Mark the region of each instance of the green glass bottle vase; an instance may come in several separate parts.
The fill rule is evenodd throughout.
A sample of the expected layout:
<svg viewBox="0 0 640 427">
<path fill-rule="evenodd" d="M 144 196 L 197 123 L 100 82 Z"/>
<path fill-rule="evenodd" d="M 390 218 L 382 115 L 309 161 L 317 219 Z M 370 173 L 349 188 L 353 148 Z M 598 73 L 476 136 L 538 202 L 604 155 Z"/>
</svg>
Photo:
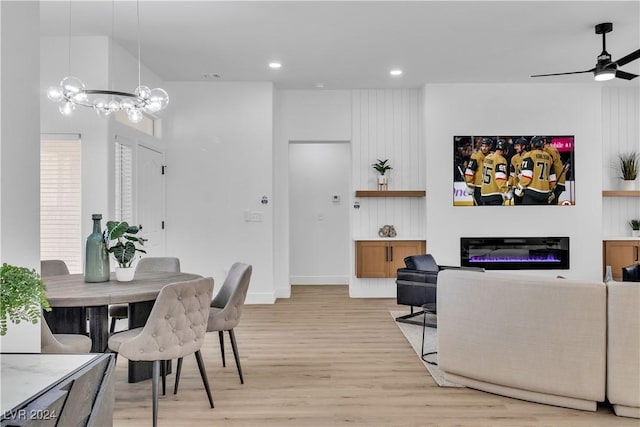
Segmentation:
<svg viewBox="0 0 640 427">
<path fill-rule="evenodd" d="M 102 214 L 92 214 L 93 226 L 93 231 L 88 237 L 86 241 L 86 254 L 84 280 L 86 282 L 102 282 L 109 281 L 110 277 L 110 270 L 108 254 L 104 242 L 101 226 Z"/>
</svg>

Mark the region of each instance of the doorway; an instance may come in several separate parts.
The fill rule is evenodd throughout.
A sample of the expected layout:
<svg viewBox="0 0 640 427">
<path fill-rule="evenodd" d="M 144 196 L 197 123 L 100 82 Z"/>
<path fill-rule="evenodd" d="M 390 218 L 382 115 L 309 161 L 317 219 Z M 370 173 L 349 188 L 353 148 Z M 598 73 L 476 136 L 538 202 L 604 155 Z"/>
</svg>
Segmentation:
<svg viewBox="0 0 640 427">
<path fill-rule="evenodd" d="M 313 284 L 348 284 L 350 271 L 350 240 L 348 204 L 349 200 L 351 165 L 350 143 L 342 142 L 290 142 L 289 147 L 289 155 L 290 283 L 298 285 Z"/>
</svg>

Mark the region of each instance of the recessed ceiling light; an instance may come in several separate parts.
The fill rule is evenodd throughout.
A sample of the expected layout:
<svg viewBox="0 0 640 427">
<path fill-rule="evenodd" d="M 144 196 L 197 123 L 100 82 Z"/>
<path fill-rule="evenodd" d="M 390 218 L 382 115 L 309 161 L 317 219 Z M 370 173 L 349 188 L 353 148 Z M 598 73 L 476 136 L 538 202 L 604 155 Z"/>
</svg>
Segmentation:
<svg viewBox="0 0 640 427">
<path fill-rule="evenodd" d="M 217 73 L 202 73 L 201 75 L 203 79 L 217 79 L 222 77 L 221 74 Z"/>
<path fill-rule="evenodd" d="M 324 83 L 316 83 L 315 86 L 316 88 L 320 89 L 324 88 Z"/>
<path fill-rule="evenodd" d="M 402 70 L 398 69 L 394 69 L 390 71 L 390 75 L 394 76 L 398 76 L 402 74 L 403 72 Z"/>
<path fill-rule="evenodd" d="M 277 69 L 281 68 L 282 64 L 278 62 L 271 62 L 270 64 L 269 62 L 269 67 L 273 69 Z"/>
</svg>

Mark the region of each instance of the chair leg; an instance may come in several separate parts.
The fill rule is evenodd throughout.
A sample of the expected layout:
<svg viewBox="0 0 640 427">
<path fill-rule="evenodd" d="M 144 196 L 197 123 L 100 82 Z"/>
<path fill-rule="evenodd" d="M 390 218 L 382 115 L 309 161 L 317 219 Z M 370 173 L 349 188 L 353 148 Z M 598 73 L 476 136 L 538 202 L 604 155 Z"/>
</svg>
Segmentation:
<svg viewBox="0 0 640 427">
<path fill-rule="evenodd" d="M 110 334 L 113 334 L 115 330 L 116 322 L 116 318 L 114 317 L 111 318 L 110 330 Z"/>
<path fill-rule="evenodd" d="M 166 380 L 167 362 L 166 360 L 162 360 L 160 365 L 160 369 L 162 381 L 162 396 L 166 395 Z"/>
<path fill-rule="evenodd" d="M 209 401 L 211 408 L 214 408 L 214 405 L 209 383 L 205 369 L 205 366 L 203 362 L 200 350 L 195 352 L 195 356 L 201 376 L 204 385 Z"/>
<path fill-rule="evenodd" d="M 158 385 L 160 366 L 161 361 L 153 361 L 152 376 L 152 397 L 153 403 L 152 401 L 153 421 L 153 427 L 157 427 L 158 411 Z"/>
<path fill-rule="evenodd" d="M 242 384 L 244 384 L 243 376 L 242 372 L 241 367 L 237 345 L 235 337 L 234 331 L 232 328 L 230 331 L 229 329 L 229 334 L 233 351 L 236 364 L 241 383 Z"/>
<path fill-rule="evenodd" d="M 224 338 L 223 331 L 219 331 L 219 339 L 221 352 L 222 360 L 223 367 L 226 367 L 225 355 L 224 344 Z"/>
<path fill-rule="evenodd" d="M 180 376 L 182 367 L 183 358 L 179 358 L 177 362 L 176 373 L 176 375 L 174 387 L 174 394 L 177 394 L 179 383 Z"/>
</svg>

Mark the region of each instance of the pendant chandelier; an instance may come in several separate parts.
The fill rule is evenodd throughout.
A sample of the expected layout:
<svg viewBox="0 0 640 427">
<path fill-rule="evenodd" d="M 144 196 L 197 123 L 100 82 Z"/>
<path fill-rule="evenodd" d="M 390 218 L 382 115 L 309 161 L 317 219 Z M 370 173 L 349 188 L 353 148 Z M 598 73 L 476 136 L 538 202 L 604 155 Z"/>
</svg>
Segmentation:
<svg viewBox="0 0 640 427">
<path fill-rule="evenodd" d="M 112 90 L 86 89 L 84 84 L 79 78 L 71 76 L 64 77 L 58 86 L 48 87 L 47 96 L 51 101 L 59 102 L 59 111 L 64 115 L 70 115 L 78 105 L 94 109 L 99 116 L 106 117 L 120 110 L 125 111 L 130 122 L 137 123 L 141 121 L 144 113 L 155 113 L 165 109 L 169 102 L 169 97 L 166 91 L 161 88 L 151 89 L 147 86 L 141 85 L 140 80 L 141 69 L 140 52 L 140 29 L 139 0 L 136 0 L 137 25 L 138 77 L 138 86 L 133 93 Z M 69 4 L 69 70 L 70 72 L 71 44 L 71 0 Z M 113 17 L 115 13 L 112 0 L 112 39 L 110 45 L 110 58 L 111 56 L 111 45 L 113 41 Z"/>
</svg>

